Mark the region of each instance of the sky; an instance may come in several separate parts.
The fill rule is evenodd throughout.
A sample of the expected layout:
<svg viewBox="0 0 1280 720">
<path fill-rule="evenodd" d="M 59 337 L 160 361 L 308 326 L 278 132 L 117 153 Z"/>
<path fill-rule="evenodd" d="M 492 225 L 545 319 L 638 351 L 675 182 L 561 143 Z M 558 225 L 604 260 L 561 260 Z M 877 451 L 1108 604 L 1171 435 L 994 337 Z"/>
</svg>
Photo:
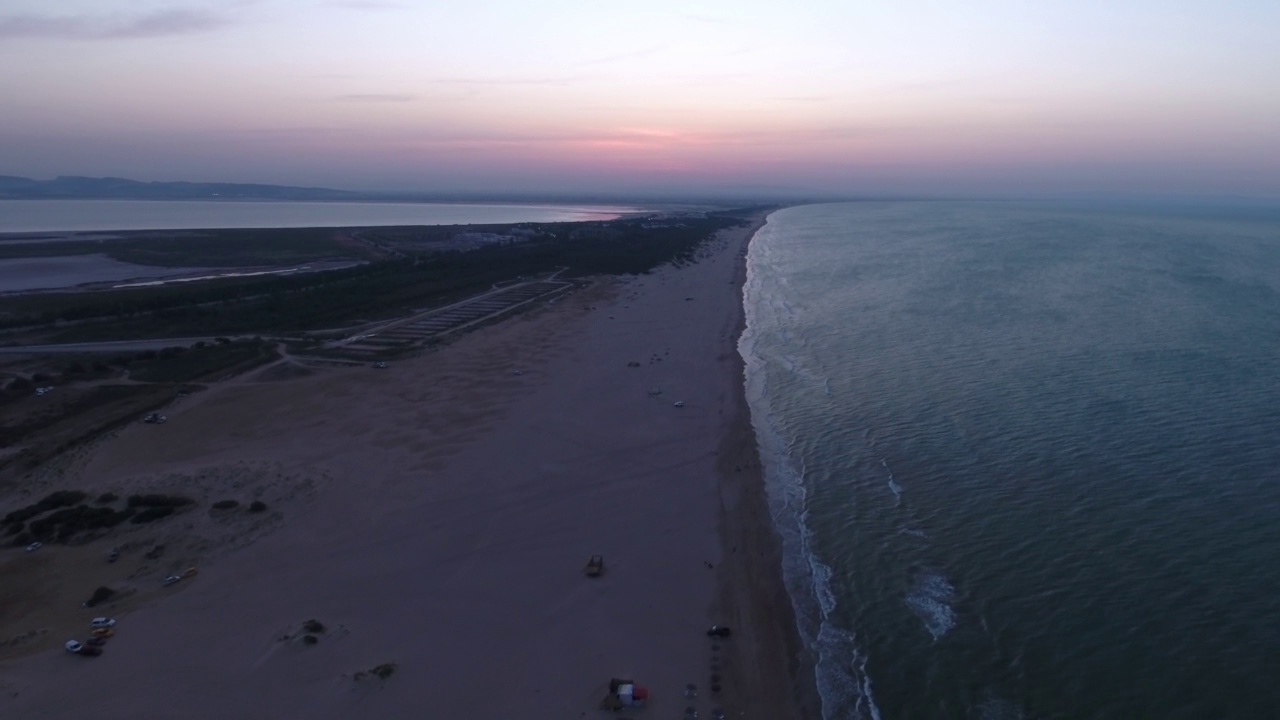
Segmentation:
<svg viewBox="0 0 1280 720">
<path fill-rule="evenodd" d="M 3 0 L 0 20 L 0 173 L 46 179 L 59 175 L 122 176 L 136 179 L 275 183 L 355 189 L 462 193 L 884 195 L 1009 196 L 1087 194 L 1280 196 L 1280 3 L 1275 0 L 990 0 L 944 1 L 570 0 Z"/>
</svg>

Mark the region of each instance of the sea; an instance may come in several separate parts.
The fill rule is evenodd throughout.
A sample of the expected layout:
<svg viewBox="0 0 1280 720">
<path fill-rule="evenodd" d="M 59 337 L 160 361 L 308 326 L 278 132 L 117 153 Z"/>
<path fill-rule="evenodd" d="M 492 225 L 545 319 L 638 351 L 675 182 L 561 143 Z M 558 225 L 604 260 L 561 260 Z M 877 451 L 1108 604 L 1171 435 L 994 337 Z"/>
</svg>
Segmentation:
<svg viewBox="0 0 1280 720">
<path fill-rule="evenodd" d="M 1269 209 L 994 202 L 861 202 L 791 207 L 774 213 L 750 243 L 741 352 L 747 365 L 747 391 L 801 635 L 814 658 L 825 719 L 1245 719 L 1280 718 L 1280 213 Z"/>
<path fill-rule="evenodd" d="M 526 222 L 555 222 L 611 219 L 636 209 L 622 206 L 433 203 L 210 201 L 52 200 L 0 200 L 0 233 L 198 229 L 389 226 L 412 225 L 495 224 Z"/>
</svg>

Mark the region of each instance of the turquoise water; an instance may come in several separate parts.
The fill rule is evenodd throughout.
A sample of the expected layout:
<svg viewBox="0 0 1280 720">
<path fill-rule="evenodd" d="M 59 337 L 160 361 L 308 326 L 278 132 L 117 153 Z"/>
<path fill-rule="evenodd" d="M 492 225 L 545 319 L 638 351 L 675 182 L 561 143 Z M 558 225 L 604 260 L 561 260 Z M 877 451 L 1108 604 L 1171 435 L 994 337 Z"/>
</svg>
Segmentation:
<svg viewBox="0 0 1280 720">
<path fill-rule="evenodd" d="M 607 220 L 635 209 L 615 206 L 415 203 L 263 202 L 222 201 L 40 200 L 0 200 L 0 233 L 23 232 L 244 228 L 335 227 L 473 224 Z"/>
<path fill-rule="evenodd" d="M 748 259 L 747 328 L 740 345 L 748 366 L 748 394 L 786 553 L 786 573 L 805 640 L 819 658 L 818 674 L 826 718 L 1259 718 L 1280 716 L 1280 291 L 1280 218 L 1265 212 L 1121 210 L 1061 205 L 902 202 L 819 205 L 779 210 L 753 240 Z"/>
</svg>

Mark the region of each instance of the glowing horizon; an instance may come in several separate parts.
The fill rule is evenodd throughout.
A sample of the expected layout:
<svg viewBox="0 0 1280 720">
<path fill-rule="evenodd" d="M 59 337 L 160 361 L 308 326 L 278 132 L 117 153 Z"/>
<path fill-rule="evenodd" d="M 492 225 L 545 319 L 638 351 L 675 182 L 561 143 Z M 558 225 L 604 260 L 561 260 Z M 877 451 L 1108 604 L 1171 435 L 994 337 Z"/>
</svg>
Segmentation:
<svg viewBox="0 0 1280 720">
<path fill-rule="evenodd" d="M 122 0 L 11 0 L 0 13 L 0 89 L 7 101 L 0 120 L 0 175 L 114 175 L 142 179 L 280 183 L 381 190 L 617 192 L 664 187 L 710 191 L 756 187 L 827 193 L 1106 192 L 1280 195 L 1280 47 L 1271 40 L 1280 23 L 1280 6 L 1259 2 L 1166 2 L 1025 4 L 1006 0 L 922 5 L 820 2 L 789 10 L 767 2 L 625 3 L 478 1 L 461 8 L 445 3 L 285 0 L 130 2 Z"/>
</svg>

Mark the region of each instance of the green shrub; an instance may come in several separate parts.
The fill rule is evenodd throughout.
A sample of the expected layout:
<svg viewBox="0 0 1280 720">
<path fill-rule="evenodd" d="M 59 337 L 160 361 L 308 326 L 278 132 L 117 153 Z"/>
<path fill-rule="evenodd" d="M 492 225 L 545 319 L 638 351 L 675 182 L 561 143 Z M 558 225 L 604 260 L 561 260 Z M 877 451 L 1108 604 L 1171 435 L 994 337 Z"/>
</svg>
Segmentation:
<svg viewBox="0 0 1280 720">
<path fill-rule="evenodd" d="M 325 632 L 326 628 L 321 622 L 315 619 L 309 619 L 303 623 L 303 629 L 309 633 L 321 633 Z"/>
<path fill-rule="evenodd" d="M 240 505 L 238 501 L 231 499 L 218 501 L 212 504 L 212 508 L 221 510 L 234 508 Z"/>
<path fill-rule="evenodd" d="M 264 512 L 267 508 L 266 504 L 260 501 L 255 501 L 250 504 L 249 509 L 248 507 L 249 512 L 257 513 Z"/>
<path fill-rule="evenodd" d="M 102 504 L 108 504 L 114 502 L 120 498 L 116 493 L 107 492 L 100 495 L 95 502 Z"/>
</svg>

